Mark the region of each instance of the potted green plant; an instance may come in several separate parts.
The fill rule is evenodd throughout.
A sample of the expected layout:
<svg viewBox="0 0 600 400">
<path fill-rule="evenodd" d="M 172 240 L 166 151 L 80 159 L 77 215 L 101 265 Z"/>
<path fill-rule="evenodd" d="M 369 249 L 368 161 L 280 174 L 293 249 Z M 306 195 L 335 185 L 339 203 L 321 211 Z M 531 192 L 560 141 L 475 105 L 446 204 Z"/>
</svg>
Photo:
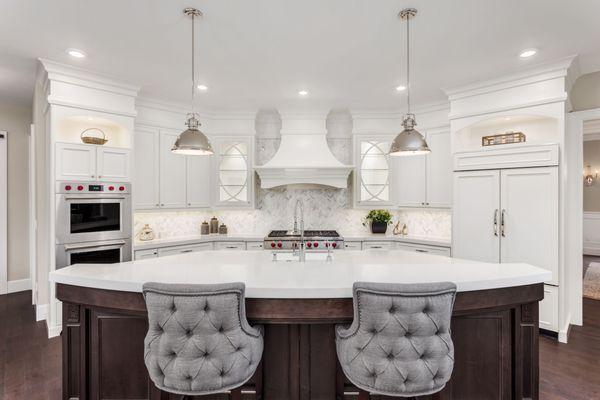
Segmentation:
<svg viewBox="0 0 600 400">
<path fill-rule="evenodd" d="M 386 210 L 371 210 L 367 215 L 363 224 L 365 226 L 370 223 L 371 231 L 373 233 L 386 233 L 387 227 L 392 221 L 392 216 L 390 212 Z"/>
</svg>

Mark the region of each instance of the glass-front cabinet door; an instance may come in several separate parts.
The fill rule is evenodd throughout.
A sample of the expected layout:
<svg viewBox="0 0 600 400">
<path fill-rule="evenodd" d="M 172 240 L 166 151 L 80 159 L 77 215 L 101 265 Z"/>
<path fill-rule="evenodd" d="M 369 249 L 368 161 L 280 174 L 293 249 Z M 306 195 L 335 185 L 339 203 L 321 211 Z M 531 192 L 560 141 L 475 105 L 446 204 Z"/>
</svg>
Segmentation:
<svg viewBox="0 0 600 400">
<path fill-rule="evenodd" d="M 366 137 L 356 136 L 355 151 L 356 160 L 355 164 L 357 168 L 355 176 L 356 181 L 355 189 L 356 187 L 355 197 L 357 205 L 362 206 L 383 206 L 392 204 L 390 187 L 391 177 L 390 160 L 388 154 L 391 141 L 389 138 Z"/>
<path fill-rule="evenodd" d="M 252 206 L 253 191 L 252 154 L 252 143 L 251 139 L 246 137 L 234 138 L 225 137 L 216 140 L 216 153 L 217 157 L 215 157 L 216 166 L 215 170 L 217 175 L 215 193 L 216 205 L 223 207 L 248 207 Z"/>
</svg>

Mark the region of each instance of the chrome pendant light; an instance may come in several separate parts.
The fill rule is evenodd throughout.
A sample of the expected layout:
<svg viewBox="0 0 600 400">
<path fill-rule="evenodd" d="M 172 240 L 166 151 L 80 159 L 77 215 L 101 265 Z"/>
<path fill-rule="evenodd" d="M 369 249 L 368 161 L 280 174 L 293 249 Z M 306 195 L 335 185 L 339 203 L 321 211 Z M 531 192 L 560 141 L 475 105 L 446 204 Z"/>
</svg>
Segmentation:
<svg viewBox="0 0 600 400">
<path fill-rule="evenodd" d="M 200 125 L 198 118 L 198 114 L 194 112 L 196 87 L 195 82 L 195 17 L 201 17 L 202 13 L 198 10 L 194 8 L 187 8 L 183 10 L 185 14 L 191 17 L 192 23 L 192 106 L 191 108 L 192 112 L 188 114 L 186 124 L 188 128 L 179 135 L 171 150 L 173 153 L 187 155 L 211 155 L 214 153 L 210 142 L 206 135 L 198 129 Z"/>
<path fill-rule="evenodd" d="M 402 19 L 406 21 L 407 31 L 406 37 L 407 43 L 406 47 L 407 55 L 406 59 L 407 61 L 407 112 L 404 117 L 402 123 L 404 130 L 396 136 L 391 145 L 389 155 L 394 156 L 404 156 L 428 154 L 430 150 L 425 139 L 421 133 L 414 129 L 416 122 L 415 115 L 411 113 L 410 102 L 410 35 L 409 37 L 410 30 L 409 23 L 410 19 L 416 16 L 417 10 L 413 8 L 408 8 L 401 11 L 398 16 Z"/>
</svg>

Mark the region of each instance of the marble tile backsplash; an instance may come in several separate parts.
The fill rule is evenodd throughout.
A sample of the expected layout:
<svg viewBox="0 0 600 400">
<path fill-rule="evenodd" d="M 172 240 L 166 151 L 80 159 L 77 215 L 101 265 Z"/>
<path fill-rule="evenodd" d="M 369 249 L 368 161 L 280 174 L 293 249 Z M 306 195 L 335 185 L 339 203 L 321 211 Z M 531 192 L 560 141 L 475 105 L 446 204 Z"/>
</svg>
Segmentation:
<svg viewBox="0 0 600 400">
<path fill-rule="evenodd" d="M 369 228 L 362 225 L 362 221 L 368 210 L 362 209 L 352 209 L 352 184 L 346 189 L 310 188 L 279 188 L 266 190 L 256 187 L 256 210 L 230 210 L 139 212 L 134 213 L 134 231 L 137 235 L 144 224 L 149 224 L 159 238 L 186 236 L 200 234 L 200 226 L 203 221 L 208 221 L 214 216 L 227 225 L 229 233 L 255 234 L 262 236 L 274 229 L 292 229 L 294 209 L 297 199 L 303 200 L 305 229 L 335 229 L 346 235 L 369 233 Z M 407 224 L 410 235 L 449 239 L 451 234 L 451 212 L 447 210 L 438 210 L 405 209 L 393 211 L 394 221 Z M 352 164 L 352 139 L 327 139 L 333 155 L 344 164 Z M 263 164 L 273 156 L 279 147 L 280 139 L 258 139 L 256 145 L 256 161 L 258 165 Z"/>
<path fill-rule="evenodd" d="M 299 193 L 289 194 L 291 200 L 274 208 L 270 206 L 262 209 L 250 210 L 181 211 L 173 212 L 140 212 L 134 214 L 134 232 L 138 233 L 144 224 L 149 224 L 157 234 L 157 238 L 163 238 L 196 235 L 200 234 L 200 224 L 214 216 L 218 218 L 220 223 L 225 223 L 228 227 L 228 232 L 234 234 L 255 234 L 262 237 L 272 229 L 291 229 L 293 224 L 293 209 L 296 198 L 303 198 L 305 209 L 305 229 L 336 229 L 345 235 L 357 235 L 369 233 L 369 228 L 362 225 L 362 221 L 368 210 L 342 208 L 334 202 L 323 202 L 322 199 L 327 197 L 317 191 L 307 190 Z M 406 223 L 410 235 L 449 239 L 451 235 L 451 212 L 447 210 L 405 210 L 393 211 L 394 222 Z"/>
</svg>

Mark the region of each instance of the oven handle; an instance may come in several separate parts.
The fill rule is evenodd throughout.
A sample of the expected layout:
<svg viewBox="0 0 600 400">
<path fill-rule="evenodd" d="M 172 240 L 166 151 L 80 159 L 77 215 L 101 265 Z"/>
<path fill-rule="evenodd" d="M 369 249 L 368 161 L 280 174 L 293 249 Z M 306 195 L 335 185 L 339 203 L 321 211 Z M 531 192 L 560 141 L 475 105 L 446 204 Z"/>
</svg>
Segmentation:
<svg viewBox="0 0 600 400">
<path fill-rule="evenodd" d="M 123 196 L 102 196 L 86 197 L 72 196 L 70 197 L 65 197 L 65 200 L 101 200 L 105 199 L 112 200 L 123 200 L 127 198 Z"/>
<path fill-rule="evenodd" d="M 74 250 L 79 249 L 92 248 L 97 247 L 95 248 L 118 245 L 122 246 L 126 244 L 126 242 L 121 240 L 120 241 L 108 242 L 97 243 L 83 244 L 64 244 L 65 250 Z"/>
</svg>

